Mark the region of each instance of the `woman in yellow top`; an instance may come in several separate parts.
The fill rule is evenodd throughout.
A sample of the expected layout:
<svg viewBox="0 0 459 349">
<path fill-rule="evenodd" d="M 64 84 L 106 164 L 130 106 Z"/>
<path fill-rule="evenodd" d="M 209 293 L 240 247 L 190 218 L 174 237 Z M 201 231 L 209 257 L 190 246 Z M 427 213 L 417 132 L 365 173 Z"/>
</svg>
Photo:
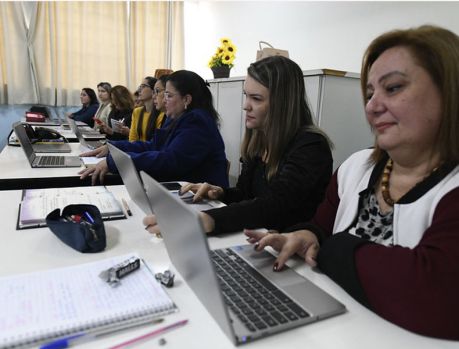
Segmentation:
<svg viewBox="0 0 459 349">
<path fill-rule="evenodd" d="M 157 79 L 147 76 L 142 82 L 139 88 L 139 100 L 143 102 L 143 106 L 138 108 L 134 109 L 132 116 L 132 121 L 129 136 L 129 141 L 146 141 L 151 140 L 155 128 L 162 126 L 162 122 L 157 122 L 159 112 L 154 107 L 153 99 L 154 97 L 154 90 Z"/>
</svg>

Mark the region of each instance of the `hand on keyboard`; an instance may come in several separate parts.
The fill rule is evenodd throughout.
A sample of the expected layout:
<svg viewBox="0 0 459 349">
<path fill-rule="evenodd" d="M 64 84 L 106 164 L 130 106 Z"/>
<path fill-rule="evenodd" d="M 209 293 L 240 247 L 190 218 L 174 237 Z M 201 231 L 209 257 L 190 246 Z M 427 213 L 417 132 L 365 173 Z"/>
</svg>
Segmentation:
<svg viewBox="0 0 459 349">
<path fill-rule="evenodd" d="M 285 263 L 292 255 L 297 254 L 303 258 L 304 258 L 305 262 L 313 267 L 317 265 L 316 258 L 319 248 L 318 238 L 309 230 L 301 230 L 283 234 L 268 232 L 269 233 L 246 229 L 244 232 L 247 237 L 248 242 L 254 244 L 255 250 L 259 251 L 263 250 L 266 246 L 270 246 L 279 252 L 273 267 L 274 271 L 279 271 L 284 267 Z"/>
</svg>

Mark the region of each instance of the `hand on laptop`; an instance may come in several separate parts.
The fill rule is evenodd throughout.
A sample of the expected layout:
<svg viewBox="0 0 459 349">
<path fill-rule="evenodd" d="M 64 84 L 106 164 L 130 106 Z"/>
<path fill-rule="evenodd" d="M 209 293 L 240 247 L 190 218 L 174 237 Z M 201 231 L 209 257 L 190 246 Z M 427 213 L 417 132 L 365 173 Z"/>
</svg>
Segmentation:
<svg viewBox="0 0 459 349">
<path fill-rule="evenodd" d="M 161 232 L 155 215 L 148 215 L 143 219 L 143 223 L 146 227 L 145 228 L 148 232 L 157 236 L 161 236 Z M 203 212 L 200 212 L 199 215 L 205 232 L 209 233 L 213 231 L 215 226 L 215 223 L 213 218 L 207 214 Z"/>
<path fill-rule="evenodd" d="M 292 255 L 297 254 L 304 259 L 306 263 L 314 267 L 317 265 L 316 258 L 319 248 L 318 240 L 315 234 L 308 230 L 300 230 L 289 233 L 280 234 L 276 231 L 265 232 L 261 232 L 254 230 L 245 229 L 243 233 L 248 237 L 247 241 L 255 245 L 254 247 L 256 251 L 262 251 L 266 246 L 270 246 L 274 249 L 279 252 L 273 267 L 274 271 L 280 271 L 283 267 L 285 263 Z"/>
<path fill-rule="evenodd" d="M 105 175 L 109 172 L 109 168 L 105 159 L 100 161 L 94 166 L 93 167 L 89 167 L 77 173 L 80 174 L 80 179 L 83 179 L 89 176 L 92 176 L 91 181 L 92 185 L 96 185 L 99 181 L 101 185 L 102 184 L 104 183 L 104 179 Z M 87 152 L 88 154 L 92 152 Z"/>
<path fill-rule="evenodd" d="M 224 193 L 223 189 L 221 187 L 208 184 L 209 183 L 186 183 L 180 190 L 180 195 L 189 191 L 191 191 L 195 194 L 193 199 L 193 203 L 198 202 L 204 199 L 218 200 L 222 198 Z"/>
<path fill-rule="evenodd" d="M 94 156 L 99 158 L 104 157 L 106 157 L 109 151 L 107 145 L 103 145 L 103 146 L 96 148 L 96 149 L 79 154 L 80 157 L 92 157 Z"/>
</svg>

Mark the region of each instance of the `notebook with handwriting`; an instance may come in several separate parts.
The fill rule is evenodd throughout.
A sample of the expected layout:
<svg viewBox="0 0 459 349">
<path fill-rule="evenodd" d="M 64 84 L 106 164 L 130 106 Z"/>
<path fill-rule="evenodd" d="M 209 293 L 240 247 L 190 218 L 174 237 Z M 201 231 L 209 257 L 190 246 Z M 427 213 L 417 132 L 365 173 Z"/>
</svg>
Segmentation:
<svg viewBox="0 0 459 349">
<path fill-rule="evenodd" d="M 0 278 L 0 348 L 30 347 L 56 338 L 81 332 L 109 328 L 114 325 L 118 328 L 124 324 L 130 327 L 133 321 L 148 318 L 154 319 L 177 310 L 176 306 L 156 279 L 153 273 L 143 261 L 139 269 L 122 278 L 119 286 L 113 287 L 99 277 L 99 273 L 135 255 L 130 254 L 86 264 L 26 274 L 16 275 Z"/>
<path fill-rule="evenodd" d="M 105 186 L 92 186 L 88 187 L 54 188 L 38 189 L 31 189 L 23 190 L 23 196 L 19 210 L 18 225 L 18 229 L 41 227 L 46 226 L 46 216 L 52 211 L 57 208 L 61 209 L 70 204 L 91 204 L 97 206 L 103 219 L 110 219 L 125 218 L 125 214 L 119 200 Z"/>
</svg>

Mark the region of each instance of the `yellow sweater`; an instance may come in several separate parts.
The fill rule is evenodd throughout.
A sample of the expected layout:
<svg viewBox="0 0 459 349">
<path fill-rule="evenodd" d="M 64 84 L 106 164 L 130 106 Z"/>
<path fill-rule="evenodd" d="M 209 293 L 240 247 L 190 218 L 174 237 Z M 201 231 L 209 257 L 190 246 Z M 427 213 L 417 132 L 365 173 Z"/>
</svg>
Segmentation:
<svg viewBox="0 0 459 349">
<path fill-rule="evenodd" d="M 139 107 L 134 109 L 132 116 L 131 126 L 129 136 L 129 141 L 147 141 L 146 137 L 147 133 L 147 129 L 151 113 L 146 111 L 144 113 L 141 128 L 141 136 L 139 140 L 138 133 L 138 129 L 139 125 L 138 125 L 141 112 L 143 107 Z M 161 112 L 158 116 L 155 123 L 155 128 L 160 128 L 163 120 L 165 116 L 164 112 Z"/>
</svg>

